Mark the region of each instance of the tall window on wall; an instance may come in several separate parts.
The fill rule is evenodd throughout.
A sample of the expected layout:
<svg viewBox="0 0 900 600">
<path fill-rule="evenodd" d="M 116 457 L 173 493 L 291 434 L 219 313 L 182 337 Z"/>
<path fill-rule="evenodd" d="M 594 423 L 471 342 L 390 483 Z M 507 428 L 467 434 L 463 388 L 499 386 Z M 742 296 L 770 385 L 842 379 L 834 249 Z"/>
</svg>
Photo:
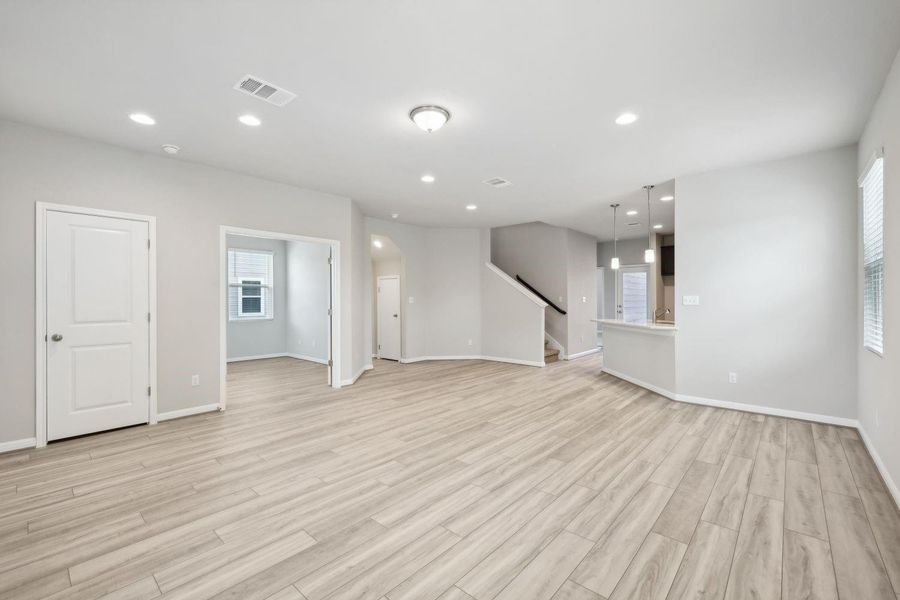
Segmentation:
<svg viewBox="0 0 900 600">
<path fill-rule="evenodd" d="M 273 256 L 271 252 L 256 250 L 228 249 L 228 302 L 229 320 L 273 319 Z"/>
<path fill-rule="evenodd" d="M 877 157 L 863 177 L 861 186 L 863 209 L 862 229 L 864 278 L 863 301 L 863 327 L 864 347 L 881 355 L 883 351 L 884 244 L 883 205 L 883 157 Z"/>
</svg>

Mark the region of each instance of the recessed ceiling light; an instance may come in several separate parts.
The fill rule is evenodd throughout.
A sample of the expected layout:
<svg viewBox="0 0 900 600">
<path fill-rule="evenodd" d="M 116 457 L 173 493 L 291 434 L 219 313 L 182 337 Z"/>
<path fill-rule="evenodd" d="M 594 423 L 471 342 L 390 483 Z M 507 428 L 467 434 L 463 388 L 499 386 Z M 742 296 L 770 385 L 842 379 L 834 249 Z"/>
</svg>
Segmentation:
<svg viewBox="0 0 900 600">
<path fill-rule="evenodd" d="M 255 127 L 261 125 L 261 120 L 253 115 L 248 114 L 240 116 L 238 120 L 245 125 Z"/>
<path fill-rule="evenodd" d="M 432 175 L 428 174 L 421 176 L 421 181 L 427 183 L 432 183 L 435 181 L 435 177 Z"/>
<path fill-rule="evenodd" d="M 399 216 L 399 214 L 397 213 L 392 213 L 391 216 L 392 219 L 397 219 Z"/>
<path fill-rule="evenodd" d="M 654 226 L 653 224 L 653 229 L 662 229 L 663 227 L 663 225 L 661 224 L 655 224 Z"/>
<path fill-rule="evenodd" d="M 162 147 L 163 151 L 169 154 L 173 155 L 178 153 L 180 149 L 178 146 L 171 144 L 163 144 Z"/>
<path fill-rule="evenodd" d="M 670 195 L 665 195 L 667 196 L 662 196 L 660 199 L 660 201 L 664 202 L 668 202 L 674 200 L 674 196 Z"/>
<path fill-rule="evenodd" d="M 630 210 L 625 213 L 629 216 L 633 216 L 638 214 L 638 211 L 636 210 Z"/>
<path fill-rule="evenodd" d="M 410 119 L 420 128 L 425 131 L 430 133 L 439 129 L 450 119 L 450 112 L 446 109 L 442 107 L 433 105 L 424 105 L 413 108 L 409 114 Z"/>
<path fill-rule="evenodd" d="M 471 204 L 470 204 L 465 207 L 467 209 L 465 210 L 473 211 L 477 209 L 477 205 Z"/>
<path fill-rule="evenodd" d="M 626 112 L 618 116 L 615 121 L 617 125 L 628 125 L 632 124 L 638 120 L 638 116 L 635 114 L 630 112 Z"/>
<path fill-rule="evenodd" d="M 135 122 L 144 125 L 154 125 L 156 122 L 154 118 L 144 113 L 133 113 L 129 115 L 130 119 Z"/>
<path fill-rule="evenodd" d="M 383 245 L 381 241 L 376 239 L 377 240 L 373 240 L 373 246 L 377 248 L 382 248 Z"/>
</svg>

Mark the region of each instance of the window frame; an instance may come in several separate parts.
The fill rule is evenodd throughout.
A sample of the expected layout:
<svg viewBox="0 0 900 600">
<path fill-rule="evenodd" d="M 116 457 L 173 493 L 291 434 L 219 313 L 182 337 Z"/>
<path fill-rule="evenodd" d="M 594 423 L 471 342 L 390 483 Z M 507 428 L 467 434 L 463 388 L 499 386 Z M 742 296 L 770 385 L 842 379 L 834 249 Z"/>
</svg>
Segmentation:
<svg viewBox="0 0 900 600">
<path fill-rule="evenodd" d="M 270 250 L 234 247 L 227 247 L 226 252 L 226 274 L 228 279 L 227 288 L 234 288 L 237 292 L 235 317 L 231 313 L 231 295 L 226 292 L 226 305 L 227 321 L 232 322 L 274 320 L 275 307 L 274 302 L 274 272 L 275 252 Z M 271 263 L 267 276 L 262 276 L 231 278 L 232 265 L 231 260 L 232 253 L 241 253 L 265 255 Z M 243 300 L 245 298 L 260 298 L 261 313 L 246 313 L 243 309 Z M 260 296 L 244 296 L 244 287 L 248 283 L 260 289 Z M 268 274 L 271 274 L 271 282 Z"/>
<path fill-rule="evenodd" d="M 860 313 L 862 348 L 883 359 L 884 351 L 885 309 L 884 297 L 886 266 L 886 259 L 884 251 L 885 221 L 885 196 L 884 175 L 885 167 L 883 150 L 879 149 L 872 155 L 858 180 L 860 208 L 860 237 L 861 309 Z M 866 208 L 864 184 L 879 161 L 881 173 L 881 209 L 880 216 L 881 242 L 881 257 L 875 261 L 867 262 L 865 249 L 866 245 Z M 881 333 L 880 347 L 875 347 L 867 337 L 866 325 L 867 319 L 867 283 L 870 266 L 880 267 L 881 279 L 879 306 L 878 310 Z"/>
</svg>

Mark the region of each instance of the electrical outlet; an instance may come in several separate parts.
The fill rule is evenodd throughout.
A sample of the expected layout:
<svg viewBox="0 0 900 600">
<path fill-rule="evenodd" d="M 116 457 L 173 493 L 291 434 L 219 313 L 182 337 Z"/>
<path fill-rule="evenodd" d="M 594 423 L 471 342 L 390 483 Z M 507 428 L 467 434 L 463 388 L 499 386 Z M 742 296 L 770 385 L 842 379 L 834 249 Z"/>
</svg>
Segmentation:
<svg viewBox="0 0 900 600">
<path fill-rule="evenodd" d="M 738 377 L 736 372 L 729 372 L 728 377 L 729 383 L 734 384 L 736 384 L 738 380 Z"/>
<path fill-rule="evenodd" d="M 584 335 L 581 335 L 580 337 L 580 341 L 583 342 L 584 342 Z"/>
<path fill-rule="evenodd" d="M 408 300 L 408 302 L 409 304 L 413 304 L 415 300 L 414 297 L 410 296 Z"/>
<path fill-rule="evenodd" d="M 683 306 L 700 306 L 700 296 L 694 296 L 685 295 L 683 298 Z"/>
<path fill-rule="evenodd" d="M 316 348 L 317 344 L 317 340 L 316 342 L 315 338 L 312 342 L 312 347 L 315 348 Z"/>
<path fill-rule="evenodd" d="M 563 300 L 563 297 L 562 296 L 558 296 L 558 300 L 561 304 Z"/>
<path fill-rule="evenodd" d="M 582 298 L 582 302 L 585 303 L 587 302 L 587 300 L 586 296 L 583 296 Z"/>
<path fill-rule="evenodd" d="M 194 386 L 199 386 L 200 384 L 199 374 L 193 374 L 191 378 L 191 385 Z"/>
<path fill-rule="evenodd" d="M 473 345 L 473 340 L 471 339 L 468 340 L 468 345 L 471 346 Z"/>
</svg>

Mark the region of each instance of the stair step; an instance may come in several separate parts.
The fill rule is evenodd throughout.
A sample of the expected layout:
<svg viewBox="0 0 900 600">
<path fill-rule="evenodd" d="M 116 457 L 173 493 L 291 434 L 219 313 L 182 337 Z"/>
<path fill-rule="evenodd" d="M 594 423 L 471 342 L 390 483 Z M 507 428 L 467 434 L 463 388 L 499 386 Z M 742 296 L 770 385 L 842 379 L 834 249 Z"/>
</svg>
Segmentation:
<svg viewBox="0 0 900 600">
<path fill-rule="evenodd" d="M 544 360 L 545 364 L 559 361 L 559 350 L 554 348 L 545 348 L 544 355 Z"/>
</svg>

